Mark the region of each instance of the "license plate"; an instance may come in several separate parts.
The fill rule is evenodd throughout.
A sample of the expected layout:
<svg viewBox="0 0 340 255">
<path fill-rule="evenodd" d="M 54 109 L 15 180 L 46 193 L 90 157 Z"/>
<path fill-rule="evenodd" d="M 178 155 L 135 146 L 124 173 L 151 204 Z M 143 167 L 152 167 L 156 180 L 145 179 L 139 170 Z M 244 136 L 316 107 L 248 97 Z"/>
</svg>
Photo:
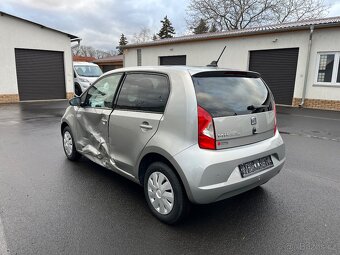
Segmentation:
<svg viewBox="0 0 340 255">
<path fill-rule="evenodd" d="M 239 168 L 241 175 L 243 178 L 251 175 L 269 168 L 273 167 L 273 162 L 271 158 L 271 156 L 267 156 L 265 157 L 248 162 L 244 163 L 239 165 Z"/>
</svg>

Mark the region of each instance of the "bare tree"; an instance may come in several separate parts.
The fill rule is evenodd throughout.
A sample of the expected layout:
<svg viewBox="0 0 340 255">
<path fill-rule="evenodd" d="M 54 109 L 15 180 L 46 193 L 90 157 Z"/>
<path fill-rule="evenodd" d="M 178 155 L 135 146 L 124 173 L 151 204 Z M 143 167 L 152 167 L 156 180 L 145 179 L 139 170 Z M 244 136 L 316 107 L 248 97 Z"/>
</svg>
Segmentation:
<svg viewBox="0 0 340 255">
<path fill-rule="evenodd" d="M 138 33 L 134 33 L 132 41 L 134 43 L 140 43 L 150 41 L 153 39 L 153 35 L 151 33 L 150 29 L 145 27 L 142 27 Z"/>
<path fill-rule="evenodd" d="M 113 50 L 108 51 L 100 50 L 95 50 L 95 57 L 96 59 L 100 59 L 109 57 L 117 55 L 115 51 Z"/>
<path fill-rule="evenodd" d="M 273 7 L 273 16 L 277 22 L 281 23 L 286 22 L 291 22 L 309 19 L 317 18 L 321 18 L 327 15 L 330 7 L 322 0 L 285 0 L 284 2 L 280 2 Z"/>
<path fill-rule="evenodd" d="M 324 17 L 328 12 L 329 6 L 325 4 L 324 0 L 190 0 L 187 12 L 188 17 L 187 22 L 189 26 L 196 24 L 201 18 L 211 24 L 215 24 L 218 30 L 228 30 L 241 29 L 254 26 L 293 21 L 297 21 L 307 19 Z"/>
<path fill-rule="evenodd" d="M 115 51 L 111 50 L 106 51 L 93 48 L 92 46 L 81 45 L 78 47 L 72 48 L 72 52 L 73 56 L 92 57 L 99 59 L 108 57 L 112 56 L 117 55 Z"/>
</svg>

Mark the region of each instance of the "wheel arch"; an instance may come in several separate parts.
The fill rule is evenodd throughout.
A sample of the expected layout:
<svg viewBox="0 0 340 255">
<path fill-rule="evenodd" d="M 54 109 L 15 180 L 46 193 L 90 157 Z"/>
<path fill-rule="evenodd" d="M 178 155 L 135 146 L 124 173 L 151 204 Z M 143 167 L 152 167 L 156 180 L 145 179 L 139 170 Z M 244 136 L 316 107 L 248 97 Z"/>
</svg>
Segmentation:
<svg viewBox="0 0 340 255">
<path fill-rule="evenodd" d="M 71 130 L 72 134 L 73 135 L 74 135 L 72 126 L 69 121 L 68 119 L 64 118 L 63 118 L 61 122 L 60 131 L 61 131 L 61 135 L 63 135 L 63 132 L 64 128 L 68 126 Z M 74 138 L 75 140 L 75 137 Z"/>
<path fill-rule="evenodd" d="M 143 185 L 144 180 L 144 176 L 148 166 L 154 162 L 162 162 L 168 165 L 174 172 L 178 178 L 184 189 L 190 201 L 191 199 L 192 201 L 192 195 L 190 190 L 189 185 L 182 170 L 178 164 L 174 159 L 173 157 L 172 157 L 164 151 L 159 149 L 155 150 L 153 150 L 149 148 L 149 150 L 143 154 L 140 158 L 138 165 L 138 168 L 137 177 L 141 185 Z"/>
<path fill-rule="evenodd" d="M 63 136 L 63 131 L 65 128 L 66 127 L 70 125 L 65 121 L 64 120 L 61 124 L 61 133 Z"/>
</svg>

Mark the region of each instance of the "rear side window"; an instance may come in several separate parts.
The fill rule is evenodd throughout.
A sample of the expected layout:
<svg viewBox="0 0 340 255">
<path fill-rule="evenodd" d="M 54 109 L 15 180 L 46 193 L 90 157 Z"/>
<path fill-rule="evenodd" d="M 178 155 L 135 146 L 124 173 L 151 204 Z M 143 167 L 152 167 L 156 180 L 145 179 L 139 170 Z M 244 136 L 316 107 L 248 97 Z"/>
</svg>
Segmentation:
<svg viewBox="0 0 340 255">
<path fill-rule="evenodd" d="M 210 71 L 209 76 L 199 75 L 199 77 L 193 77 L 194 86 L 198 104 L 210 113 L 214 117 L 219 117 L 241 115 L 272 110 L 272 97 L 266 86 L 260 78 L 255 77 L 220 75 L 212 76 Z"/>
<path fill-rule="evenodd" d="M 164 75 L 152 74 L 134 73 L 136 74 L 127 74 L 118 98 L 116 108 L 119 109 L 134 110 L 139 111 L 156 112 L 160 113 L 164 112 L 165 107 L 167 102 L 170 90 L 168 78 Z"/>
</svg>

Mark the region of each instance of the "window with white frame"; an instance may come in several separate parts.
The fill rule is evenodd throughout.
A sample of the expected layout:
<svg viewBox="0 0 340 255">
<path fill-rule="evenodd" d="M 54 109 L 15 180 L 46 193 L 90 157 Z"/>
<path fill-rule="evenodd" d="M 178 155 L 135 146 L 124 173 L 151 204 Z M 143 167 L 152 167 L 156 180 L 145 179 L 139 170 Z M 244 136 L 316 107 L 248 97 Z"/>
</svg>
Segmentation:
<svg viewBox="0 0 340 255">
<path fill-rule="evenodd" d="M 317 84 L 336 85 L 340 85 L 340 52 L 321 52 L 319 53 L 318 54 L 317 71 L 316 82 Z"/>
</svg>

